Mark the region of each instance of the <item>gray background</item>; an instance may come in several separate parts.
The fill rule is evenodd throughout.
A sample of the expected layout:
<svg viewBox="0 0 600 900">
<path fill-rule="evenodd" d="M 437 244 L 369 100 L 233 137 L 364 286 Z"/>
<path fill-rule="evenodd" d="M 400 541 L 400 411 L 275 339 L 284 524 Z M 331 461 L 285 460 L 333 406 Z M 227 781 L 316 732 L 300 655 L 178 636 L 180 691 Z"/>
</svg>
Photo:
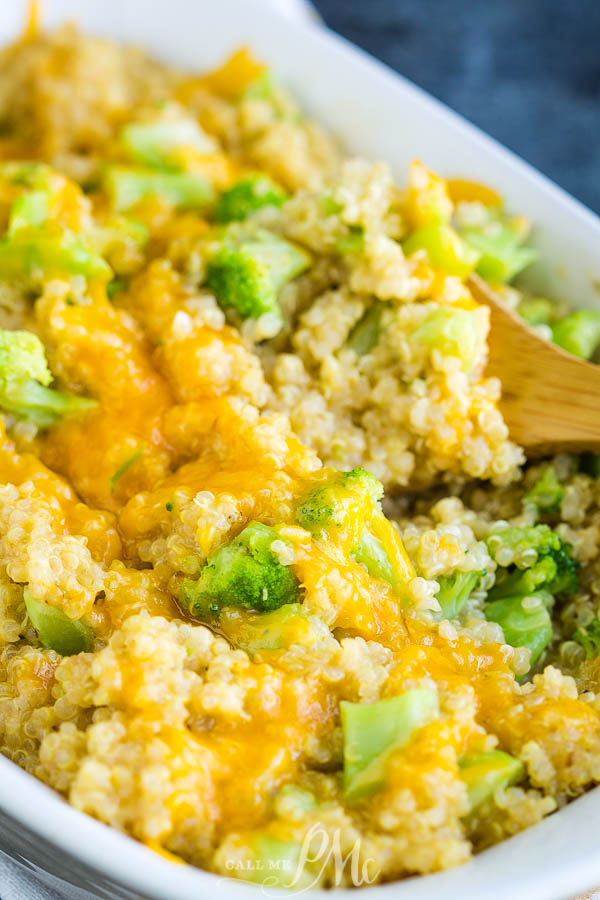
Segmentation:
<svg viewBox="0 0 600 900">
<path fill-rule="evenodd" d="M 327 24 L 429 91 L 519 154 L 600 214 L 600 0 L 361 0 L 313 0 Z"/>
</svg>

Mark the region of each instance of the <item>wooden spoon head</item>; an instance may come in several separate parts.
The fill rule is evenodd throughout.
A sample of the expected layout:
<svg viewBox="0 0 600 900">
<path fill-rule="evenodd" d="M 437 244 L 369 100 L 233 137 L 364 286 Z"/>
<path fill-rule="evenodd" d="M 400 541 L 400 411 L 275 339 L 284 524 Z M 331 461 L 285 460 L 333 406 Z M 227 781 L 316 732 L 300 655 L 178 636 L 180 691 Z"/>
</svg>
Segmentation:
<svg viewBox="0 0 600 900">
<path fill-rule="evenodd" d="M 475 300 L 490 307 L 489 358 L 486 373 L 498 377 L 502 383 L 502 395 L 500 407 L 512 439 L 524 448 L 528 456 L 548 455 L 558 452 L 600 451 L 600 367 L 581 360 L 542 338 L 515 313 L 510 310 L 488 284 L 473 274 L 467 281 Z"/>
</svg>

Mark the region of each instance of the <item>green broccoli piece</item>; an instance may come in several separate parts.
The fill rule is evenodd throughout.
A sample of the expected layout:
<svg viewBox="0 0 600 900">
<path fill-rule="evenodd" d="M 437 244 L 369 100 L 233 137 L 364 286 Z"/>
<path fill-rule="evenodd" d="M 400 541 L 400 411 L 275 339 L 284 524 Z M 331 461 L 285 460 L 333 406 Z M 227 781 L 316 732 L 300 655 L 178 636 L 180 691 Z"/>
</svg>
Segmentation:
<svg viewBox="0 0 600 900">
<path fill-rule="evenodd" d="M 235 644 L 243 649 L 251 656 L 261 651 L 278 650 L 288 646 L 293 642 L 298 630 L 297 626 L 300 620 L 312 633 L 308 619 L 304 613 L 302 605 L 298 603 L 287 603 L 274 610 L 254 615 L 246 614 L 243 619 L 238 618 L 234 621 L 232 630 Z M 224 633 L 228 635 L 227 620 L 224 613 L 221 618 L 221 627 Z"/>
<path fill-rule="evenodd" d="M 464 241 L 450 225 L 444 224 L 431 224 L 423 227 L 414 232 L 403 244 L 404 253 L 408 256 L 420 250 L 426 251 L 432 266 L 449 274 L 461 277 L 465 277 L 471 273 L 477 264 L 481 255 L 479 251 Z"/>
<path fill-rule="evenodd" d="M 182 584 L 179 596 L 180 603 L 192 616 L 200 618 L 218 615 L 222 606 L 236 606 L 263 612 L 269 612 L 296 601 L 299 595 L 299 581 L 289 567 L 282 565 L 271 547 L 274 541 L 283 541 L 276 529 L 257 522 L 250 522 L 238 536 L 211 555 L 197 580 L 185 579 Z"/>
<path fill-rule="evenodd" d="M 325 481 L 312 488 L 296 507 L 296 522 L 323 540 L 328 539 L 334 529 L 343 529 L 348 527 L 350 517 L 354 515 L 354 510 L 357 504 L 362 504 L 367 499 L 374 509 L 383 496 L 383 485 L 369 472 L 361 468 L 356 468 L 348 472 L 332 472 Z"/>
<path fill-rule="evenodd" d="M 588 625 L 579 627 L 572 635 L 572 639 L 581 645 L 585 649 L 587 659 L 594 658 L 600 654 L 600 620 L 596 616 Z"/>
<path fill-rule="evenodd" d="M 362 226 L 358 225 L 347 225 L 347 233 L 339 237 L 336 242 L 336 249 L 340 255 L 344 256 L 359 253 L 364 249 L 364 230 Z"/>
<path fill-rule="evenodd" d="M 49 217 L 52 197 L 49 190 L 32 190 L 22 194 L 13 201 L 10 214 L 7 234 L 12 236 L 22 228 L 36 228 L 43 224 Z"/>
<path fill-rule="evenodd" d="M 384 310 L 390 305 L 382 301 L 375 300 L 358 322 L 354 326 L 350 332 L 346 345 L 350 349 L 354 351 L 358 357 L 364 356 L 372 350 L 379 341 L 381 321 Z"/>
<path fill-rule="evenodd" d="M 95 401 L 85 398 L 66 394 L 52 389 L 47 386 L 52 380 L 52 376 L 48 368 L 43 345 L 37 336 L 27 331 L 16 331 L 0 330 L 0 407 L 15 416 L 32 422 L 42 428 L 50 426 L 64 416 L 78 414 L 88 411 L 96 405 Z"/>
<path fill-rule="evenodd" d="M 560 483 L 557 478 L 555 470 L 553 466 L 546 466 L 533 486 L 524 496 L 524 500 L 534 503 L 540 511 L 548 513 L 556 510 L 559 506 L 562 500 L 564 492 Z"/>
<path fill-rule="evenodd" d="M 468 245 L 476 250 L 481 255 L 476 267 L 477 273 L 485 279 L 496 282 L 507 282 L 512 280 L 517 274 L 536 260 L 538 255 L 533 249 L 521 246 L 523 237 L 518 230 L 498 219 L 486 223 L 482 228 L 466 228 L 461 230 L 461 235 Z"/>
<path fill-rule="evenodd" d="M 575 593 L 578 589 L 578 576 L 580 565 L 571 555 L 572 545 L 563 542 L 557 533 L 544 524 L 521 527 L 514 526 L 497 533 L 489 535 L 486 542 L 491 555 L 502 567 L 511 566 L 511 571 L 498 581 L 488 596 L 491 600 L 518 594 L 524 596 L 542 589 L 553 595 L 560 592 Z M 531 558 L 525 563 L 521 562 L 524 553 Z M 504 562 L 506 550 L 511 558 Z"/>
<path fill-rule="evenodd" d="M 133 161 L 152 168 L 177 170 L 181 168 L 176 152 L 183 148 L 190 147 L 201 153 L 213 153 L 216 145 L 202 130 L 195 120 L 187 118 L 169 120 L 165 119 L 152 122 L 133 122 L 124 126 L 120 134 L 120 141 L 125 151 Z"/>
<path fill-rule="evenodd" d="M 477 321 L 472 311 L 453 307 L 441 307 L 431 311 L 420 325 L 412 332 L 411 341 L 423 343 L 432 349 L 437 349 L 445 355 L 451 355 L 459 357 L 465 370 L 471 369 L 476 355 L 479 339 L 477 327 Z"/>
<path fill-rule="evenodd" d="M 517 308 L 518 313 L 530 326 L 536 326 L 544 324 L 548 325 L 553 321 L 556 311 L 556 304 L 552 301 L 546 298 L 530 297 L 525 296 L 520 302 Z"/>
<path fill-rule="evenodd" d="M 580 358 L 587 360 L 591 359 L 600 344 L 600 311 L 591 309 L 581 309 L 561 319 L 552 326 L 553 341 L 566 351 Z"/>
<path fill-rule="evenodd" d="M 104 187 L 110 198 L 113 208 L 118 212 L 128 210 L 147 197 L 152 196 L 157 197 L 177 208 L 190 209 L 202 209 L 209 206 L 214 202 L 215 196 L 213 185 L 205 175 L 198 173 L 153 171 L 122 166 L 111 165 L 106 168 L 103 179 Z"/>
<path fill-rule="evenodd" d="M 392 752 L 406 746 L 418 730 L 437 718 L 439 711 L 437 694 L 429 688 L 414 688 L 400 695 L 370 704 L 341 701 L 340 706 L 343 736 L 344 770 L 344 796 L 347 801 L 354 802 L 361 799 L 379 789 L 385 783 L 386 765 Z"/>
<path fill-rule="evenodd" d="M 274 181 L 267 175 L 260 173 L 253 173 L 245 176 L 230 188 L 222 193 L 217 201 L 215 208 L 215 220 L 223 224 L 231 222 L 244 220 L 256 211 L 265 207 L 281 207 L 288 198 L 288 194 Z"/>
<path fill-rule="evenodd" d="M 436 598 L 441 608 L 442 617 L 446 619 L 453 619 L 457 617 L 485 570 L 466 572 L 455 572 L 448 576 L 438 576 L 439 589 Z"/>
<path fill-rule="evenodd" d="M 543 592 L 505 597 L 486 603 L 484 611 L 487 619 L 500 625 L 504 633 L 505 641 L 512 646 L 529 648 L 532 652 L 531 665 L 533 666 L 553 637 L 553 629 L 551 617 L 546 604 L 552 600 L 551 595 Z"/>
<path fill-rule="evenodd" d="M 23 280 L 36 286 L 43 274 L 81 274 L 88 278 L 110 279 L 112 272 L 110 266 L 92 247 L 87 241 L 69 231 L 65 231 L 58 235 L 40 233 L 32 229 L 23 228 L 15 233 L 7 235 L 0 243 L 0 278 L 7 280 Z"/>
<path fill-rule="evenodd" d="M 514 526 L 488 536 L 487 543 L 490 554 L 501 566 L 497 582 L 489 593 L 484 610 L 487 619 L 501 624 L 507 643 L 516 646 L 525 646 L 532 650 L 531 664 L 535 663 L 554 635 L 549 610 L 555 593 L 575 593 L 578 588 L 579 563 L 571 556 L 571 545 L 563 542 L 555 531 L 543 524 L 523 527 Z"/>
<path fill-rule="evenodd" d="M 380 501 L 383 496 L 383 486 L 372 474 L 358 467 L 348 472 L 333 472 L 321 483 L 312 488 L 301 500 L 296 509 L 296 520 L 299 525 L 312 533 L 317 541 L 334 543 L 349 534 L 356 538 L 351 553 L 352 558 L 365 567 L 370 574 L 387 582 L 396 594 L 402 594 L 407 581 L 414 573 L 398 534 L 381 510 Z"/>
<path fill-rule="evenodd" d="M 519 760 L 500 750 L 493 750 L 476 754 L 468 754 L 462 757 L 459 762 L 459 775 L 466 785 L 470 806 L 470 814 L 495 794 L 497 790 L 514 784 L 522 780 L 525 774 L 525 768 Z"/>
<path fill-rule="evenodd" d="M 306 252 L 289 242 L 263 229 L 249 231 L 232 224 L 224 230 L 221 244 L 208 262 L 206 281 L 221 306 L 225 309 L 233 308 L 242 318 L 257 318 L 266 313 L 273 313 L 283 325 L 283 319 L 278 300 L 278 294 L 283 286 L 303 272 L 310 264 L 310 258 Z"/>
<path fill-rule="evenodd" d="M 55 651 L 63 656 L 75 655 L 81 652 L 92 652 L 94 644 L 94 635 L 92 630 L 81 621 L 70 619 L 60 608 L 51 606 L 34 598 L 26 587 L 24 594 L 25 604 L 30 621 L 37 633 L 42 646 Z"/>
</svg>

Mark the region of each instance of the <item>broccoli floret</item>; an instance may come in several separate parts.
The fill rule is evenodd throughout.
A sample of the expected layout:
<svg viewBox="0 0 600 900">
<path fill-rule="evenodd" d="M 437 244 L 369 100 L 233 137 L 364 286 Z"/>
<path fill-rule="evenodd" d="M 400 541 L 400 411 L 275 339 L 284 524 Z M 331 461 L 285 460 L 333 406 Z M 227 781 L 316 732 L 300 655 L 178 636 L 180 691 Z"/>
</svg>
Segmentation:
<svg viewBox="0 0 600 900">
<path fill-rule="evenodd" d="M 384 311 L 389 304 L 381 301 L 375 300 L 363 316 L 352 329 L 348 337 L 346 346 L 355 352 L 358 358 L 368 353 L 375 347 L 379 340 L 381 320 Z"/>
<path fill-rule="evenodd" d="M 564 493 L 553 466 L 547 466 L 542 472 L 540 476 L 528 493 L 525 494 L 524 500 L 534 503 L 541 512 L 552 512 L 556 510 L 561 503 Z"/>
<path fill-rule="evenodd" d="M 220 223 L 226 223 L 244 220 L 258 210 L 268 206 L 278 208 L 288 199 L 288 194 L 275 182 L 268 176 L 261 173 L 253 173 L 246 176 L 220 195 L 215 208 L 215 220 Z"/>
<path fill-rule="evenodd" d="M 347 472 L 326 472 L 323 481 L 308 491 L 296 508 L 296 520 L 299 525 L 312 533 L 316 540 L 325 543 L 342 543 L 351 545 L 351 557 L 366 568 L 371 575 L 388 582 L 396 594 L 401 594 L 408 580 L 415 575 L 398 533 L 381 511 L 380 502 L 383 495 L 383 486 L 372 474 L 359 467 Z"/>
<path fill-rule="evenodd" d="M 47 386 L 52 380 L 52 376 L 48 368 L 43 345 L 36 335 L 30 332 L 0 330 L 0 407 L 15 416 L 32 422 L 39 427 L 48 427 L 64 416 L 82 413 L 94 407 L 96 402 L 89 399 L 63 393 L 52 389 Z"/>
<path fill-rule="evenodd" d="M 558 534 L 547 526 L 543 525 L 511 527 L 503 531 L 488 536 L 487 543 L 491 556 L 502 566 L 510 566 L 512 570 L 504 578 L 499 580 L 490 593 L 490 600 L 518 594 L 525 596 L 541 589 L 553 594 L 561 592 L 574 593 L 578 590 L 578 576 L 580 565 L 571 554 L 572 546 L 562 541 Z"/>
<path fill-rule="evenodd" d="M 568 352 L 580 358 L 590 360 L 600 344 L 600 311 L 589 309 L 583 309 L 575 312 L 558 321 L 552 328 L 554 342 Z"/>
<path fill-rule="evenodd" d="M 217 615 L 223 606 L 236 606 L 263 612 L 273 611 L 286 604 L 295 602 L 299 594 L 299 581 L 289 567 L 282 565 L 271 547 L 274 541 L 283 541 L 276 529 L 257 522 L 252 522 L 235 538 L 212 554 L 197 580 L 186 579 L 182 584 L 179 596 L 180 604 L 192 615 L 200 618 Z"/>
<path fill-rule="evenodd" d="M 558 534 L 546 525 L 509 528 L 488 536 L 487 543 L 491 555 L 502 567 L 496 584 L 489 593 L 485 609 L 486 618 L 501 625 L 507 642 L 514 646 L 524 646 L 532 650 L 531 665 L 535 663 L 553 636 L 552 622 L 549 611 L 556 593 L 573 593 L 577 591 L 579 564 L 571 555 L 571 546 L 561 540 Z"/>
<path fill-rule="evenodd" d="M 581 645 L 585 649 L 587 659 L 595 658 L 600 652 L 600 620 L 596 616 L 588 625 L 579 627 L 572 636 L 572 639 Z"/>
<path fill-rule="evenodd" d="M 456 572 L 448 576 L 440 576 L 436 579 L 439 584 L 439 590 L 436 597 L 441 609 L 442 616 L 447 619 L 453 619 L 457 617 L 470 595 L 478 581 L 485 572 L 486 571 Z"/>
<path fill-rule="evenodd" d="M 257 318 L 266 313 L 272 313 L 283 325 L 283 319 L 278 300 L 279 291 L 288 282 L 296 277 L 310 265 L 310 258 L 305 251 L 285 240 L 263 229 L 245 230 L 233 224 L 224 230 L 221 244 L 208 262 L 206 282 L 224 309 L 232 308 L 243 318 Z"/>
<path fill-rule="evenodd" d="M 348 472 L 336 472 L 329 474 L 325 480 L 310 490 L 296 508 L 296 521 L 304 528 L 323 539 L 328 539 L 334 529 L 342 530 L 348 526 L 350 517 L 354 516 L 357 510 L 367 502 L 370 514 L 372 507 L 380 501 L 383 496 L 383 486 L 372 474 L 361 468 L 356 468 Z"/>
</svg>

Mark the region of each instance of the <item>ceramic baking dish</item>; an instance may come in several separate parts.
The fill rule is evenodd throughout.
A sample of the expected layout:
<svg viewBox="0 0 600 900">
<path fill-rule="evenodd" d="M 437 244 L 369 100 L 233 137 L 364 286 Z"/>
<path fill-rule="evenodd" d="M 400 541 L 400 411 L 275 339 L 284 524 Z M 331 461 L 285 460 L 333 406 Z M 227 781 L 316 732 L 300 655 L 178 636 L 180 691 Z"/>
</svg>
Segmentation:
<svg viewBox="0 0 600 900">
<path fill-rule="evenodd" d="M 534 235 L 541 259 L 528 276 L 537 288 L 569 299 L 578 306 L 599 303 L 600 279 L 600 220 L 537 172 L 417 88 L 325 29 L 295 23 L 253 0 L 55 0 L 44 0 L 44 24 L 53 25 L 75 18 L 82 28 L 114 39 L 139 44 L 166 61 L 189 69 L 209 67 L 238 45 L 248 43 L 290 84 L 308 110 L 356 152 L 391 163 L 400 180 L 404 177 L 408 161 L 417 156 L 446 176 L 463 175 L 496 186 L 513 208 L 531 217 L 536 224 Z M 0 757 L 0 849 L 36 870 L 60 892 L 59 878 L 102 897 L 145 897 L 160 900 L 211 900 L 214 896 L 242 900 L 259 896 L 263 888 L 222 879 L 184 865 L 174 865 L 134 841 L 72 809 L 46 787 L 5 759 Z M 529 830 L 484 853 L 462 867 L 444 873 L 362 890 L 361 897 L 370 900 L 562 900 L 600 883 L 600 857 L 596 827 L 600 820 L 600 789 L 596 789 Z M 0 4 L 0 43 L 10 41 L 23 25 L 25 2 Z"/>
</svg>

